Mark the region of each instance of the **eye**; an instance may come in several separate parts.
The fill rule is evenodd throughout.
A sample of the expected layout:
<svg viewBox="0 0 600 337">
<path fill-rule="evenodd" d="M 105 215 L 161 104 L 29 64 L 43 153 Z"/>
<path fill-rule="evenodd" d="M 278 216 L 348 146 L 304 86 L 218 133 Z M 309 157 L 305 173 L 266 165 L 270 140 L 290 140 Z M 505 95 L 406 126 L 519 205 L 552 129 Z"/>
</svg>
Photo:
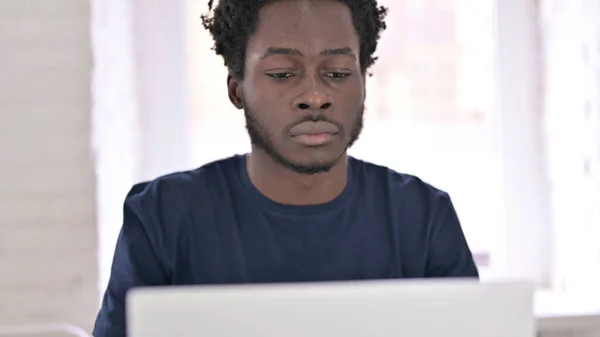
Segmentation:
<svg viewBox="0 0 600 337">
<path fill-rule="evenodd" d="M 270 77 L 275 80 L 285 80 L 294 77 L 296 74 L 292 72 L 276 72 L 274 73 L 267 73 L 266 75 Z"/>
<path fill-rule="evenodd" d="M 324 76 L 329 78 L 335 81 L 340 81 L 347 77 L 351 75 L 351 73 L 337 72 L 326 72 L 328 73 L 324 73 Z"/>
</svg>

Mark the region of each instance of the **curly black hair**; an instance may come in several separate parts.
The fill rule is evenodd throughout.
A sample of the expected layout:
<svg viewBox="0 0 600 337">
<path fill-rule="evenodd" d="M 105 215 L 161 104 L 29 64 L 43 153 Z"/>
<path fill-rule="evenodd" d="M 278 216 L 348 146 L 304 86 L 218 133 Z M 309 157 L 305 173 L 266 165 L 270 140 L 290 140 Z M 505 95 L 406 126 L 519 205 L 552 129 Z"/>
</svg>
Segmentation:
<svg viewBox="0 0 600 337">
<path fill-rule="evenodd" d="M 212 35 L 214 42 L 213 50 L 223 57 L 225 65 L 233 75 L 243 79 L 246 47 L 249 39 L 256 29 L 259 10 L 267 4 L 276 0 L 219 0 L 212 14 L 205 14 L 201 16 L 203 25 Z M 386 7 L 378 5 L 376 0 L 339 0 L 350 8 L 353 17 L 353 21 L 360 43 L 360 54 L 359 59 L 362 70 L 365 71 L 374 64 L 377 59 L 374 55 L 381 32 L 386 29 L 385 17 L 388 11 Z M 208 0 L 209 11 L 213 10 L 213 0 Z"/>
</svg>

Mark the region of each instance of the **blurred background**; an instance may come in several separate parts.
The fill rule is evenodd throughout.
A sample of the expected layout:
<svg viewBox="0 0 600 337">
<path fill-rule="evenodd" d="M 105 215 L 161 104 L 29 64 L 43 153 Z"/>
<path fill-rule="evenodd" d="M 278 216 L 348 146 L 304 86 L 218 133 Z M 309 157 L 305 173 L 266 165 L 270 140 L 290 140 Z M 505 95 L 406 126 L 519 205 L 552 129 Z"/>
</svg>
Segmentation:
<svg viewBox="0 0 600 337">
<path fill-rule="evenodd" d="M 212 42 L 198 17 L 207 10 L 207 0 L 0 0 L 0 326 L 68 322 L 90 332 L 110 270 L 116 238 L 121 225 L 123 199 L 132 184 L 170 172 L 188 169 L 250 149 L 242 113 L 231 107 L 226 94 L 226 69 L 211 49 Z M 417 176 L 451 194 L 484 280 L 523 278 L 535 281 L 541 294 L 561 294 L 588 300 L 600 292 L 600 2 L 596 0 L 379 0 L 391 9 L 377 53 L 379 59 L 368 82 L 366 125 L 360 141 L 350 151 L 352 155 Z"/>
</svg>

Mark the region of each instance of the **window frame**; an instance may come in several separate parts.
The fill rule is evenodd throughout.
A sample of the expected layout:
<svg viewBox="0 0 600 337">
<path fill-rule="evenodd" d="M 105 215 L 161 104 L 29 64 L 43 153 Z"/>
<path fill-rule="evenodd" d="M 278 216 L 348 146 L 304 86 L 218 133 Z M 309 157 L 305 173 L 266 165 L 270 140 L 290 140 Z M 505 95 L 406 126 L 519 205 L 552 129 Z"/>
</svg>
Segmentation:
<svg viewBox="0 0 600 337">
<path fill-rule="evenodd" d="M 543 124 L 544 126 L 542 104 L 543 91 L 542 84 L 542 59 L 539 36 L 540 32 L 537 1 L 533 0 L 495 0 L 496 67 L 495 72 L 497 94 L 496 111 L 496 139 L 501 157 L 504 202 L 505 228 L 501 233 L 492 256 L 494 266 L 494 277 L 527 279 L 535 281 L 538 286 L 549 288 L 553 287 L 552 280 L 553 249 L 550 198 L 550 185 L 547 176 Z M 520 163 L 518 167 L 513 164 Z"/>
</svg>

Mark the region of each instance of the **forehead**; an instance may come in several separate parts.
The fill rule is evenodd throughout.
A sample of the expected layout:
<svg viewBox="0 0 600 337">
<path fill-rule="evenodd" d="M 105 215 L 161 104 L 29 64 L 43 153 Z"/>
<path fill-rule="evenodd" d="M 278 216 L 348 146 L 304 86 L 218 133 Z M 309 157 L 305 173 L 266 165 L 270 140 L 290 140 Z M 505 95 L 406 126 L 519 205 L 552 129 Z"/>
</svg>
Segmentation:
<svg viewBox="0 0 600 337">
<path fill-rule="evenodd" d="M 272 46 L 295 48 L 307 53 L 317 53 L 327 48 L 350 47 L 358 53 L 359 41 L 353 23 L 350 10 L 345 4 L 335 0 L 282 0 L 269 3 L 259 11 L 259 21 L 256 31 L 249 41 L 248 48 L 258 52 Z"/>
</svg>

